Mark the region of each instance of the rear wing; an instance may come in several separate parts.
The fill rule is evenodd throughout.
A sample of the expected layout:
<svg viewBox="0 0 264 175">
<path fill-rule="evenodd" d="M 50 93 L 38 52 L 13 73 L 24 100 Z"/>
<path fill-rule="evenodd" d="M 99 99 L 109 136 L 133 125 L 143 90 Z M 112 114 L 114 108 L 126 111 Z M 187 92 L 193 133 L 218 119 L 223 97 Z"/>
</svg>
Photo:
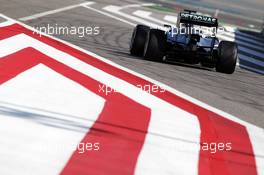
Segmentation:
<svg viewBox="0 0 264 175">
<path fill-rule="evenodd" d="M 206 16 L 200 15 L 195 13 L 191 11 L 186 11 L 179 13 L 179 15 L 178 19 L 179 19 L 178 23 L 190 24 L 203 26 L 210 27 L 218 27 L 218 22 L 217 18 Z"/>
</svg>

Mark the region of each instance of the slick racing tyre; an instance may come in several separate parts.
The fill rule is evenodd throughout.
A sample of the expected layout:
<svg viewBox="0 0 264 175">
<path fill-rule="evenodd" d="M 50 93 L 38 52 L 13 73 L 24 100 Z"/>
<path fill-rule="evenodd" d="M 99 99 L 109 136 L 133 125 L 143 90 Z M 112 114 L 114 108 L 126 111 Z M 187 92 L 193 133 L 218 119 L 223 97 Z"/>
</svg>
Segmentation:
<svg viewBox="0 0 264 175">
<path fill-rule="evenodd" d="M 155 29 L 150 29 L 150 31 L 149 31 L 145 45 L 144 52 L 144 58 L 149 60 L 156 61 L 160 62 L 163 61 L 163 57 L 165 56 L 166 43 L 166 39 L 165 32 L 161 30 Z"/>
<path fill-rule="evenodd" d="M 237 48 L 237 44 L 233 42 L 227 41 L 222 41 L 219 43 L 218 52 L 218 59 L 216 65 L 216 71 L 219 72 L 228 74 L 232 74 L 235 70 L 238 54 Z"/>
<path fill-rule="evenodd" d="M 150 27 L 143 25 L 137 25 L 134 29 L 131 39 L 130 46 L 130 54 L 136 56 L 141 56 L 143 55 L 144 47 L 148 33 L 150 29 Z"/>
</svg>

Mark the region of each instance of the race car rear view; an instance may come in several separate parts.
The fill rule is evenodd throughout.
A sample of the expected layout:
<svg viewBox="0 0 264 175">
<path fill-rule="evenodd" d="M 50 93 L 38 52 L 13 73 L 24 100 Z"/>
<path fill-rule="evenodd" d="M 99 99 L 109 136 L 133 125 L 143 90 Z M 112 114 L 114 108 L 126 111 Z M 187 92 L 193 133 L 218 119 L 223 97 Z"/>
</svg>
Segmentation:
<svg viewBox="0 0 264 175">
<path fill-rule="evenodd" d="M 176 27 L 165 25 L 163 26 L 168 30 L 154 29 L 144 25 L 137 25 L 133 32 L 130 45 L 130 54 L 137 56 L 142 56 L 146 59 L 159 62 L 169 60 L 183 61 L 189 64 L 200 64 L 205 67 L 214 68 L 219 72 L 231 74 L 235 71 L 236 63 L 238 55 L 237 50 L 237 45 L 235 42 L 225 41 L 219 41 L 216 35 L 218 28 L 218 20 L 212 17 L 200 15 L 193 11 L 185 10 L 179 14 Z"/>
</svg>

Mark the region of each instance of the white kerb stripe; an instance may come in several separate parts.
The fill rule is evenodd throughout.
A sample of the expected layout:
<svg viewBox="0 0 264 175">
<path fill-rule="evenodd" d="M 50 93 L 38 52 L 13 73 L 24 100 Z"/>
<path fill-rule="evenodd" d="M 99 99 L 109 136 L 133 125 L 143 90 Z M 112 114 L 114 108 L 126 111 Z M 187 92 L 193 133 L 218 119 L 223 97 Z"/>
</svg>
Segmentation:
<svg viewBox="0 0 264 175">
<path fill-rule="evenodd" d="M 77 144 L 81 141 L 100 114 L 103 108 L 105 100 L 89 91 L 85 88 L 57 73 L 43 65 L 37 65 L 0 86 L 0 130 L 1 134 L 0 139 L 0 164 L 3 165 L 0 169 L 0 174 L 21 174 L 26 175 L 30 174 L 47 175 L 59 174 L 67 162 L 74 151 Z"/>
<path fill-rule="evenodd" d="M 253 150 L 255 154 L 256 165 L 257 167 L 258 175 L 264 175 L 264 130 L 262 129 L 247 127 L 247 130 L 249 134 L 250 139 L 252 144 Z"/>
<path fill-rule="evenodd" d="M 146 139 L 141 152 L 139 156 L 136 168 L 135 174 L 138 175 L 145 174 L 149 175 L 172 174 L 198 175 L 198 172 L 199 153 L 200 147 L 199 148 L 200 139 L 200 130 L 199 123 L 196 117 L 187 119 L 186 116 L 179 115 L 173 110 L 168 110 L 164 111 L 156 109 L 152 109 L 152 113 L 148 130 L 148 134 L 146 135 Z"/>
<path fill-rule="evenodd" d="M 10 20 L 0 23 L 0 27 L 3 27 L 8 26 L 14 24 L 14 22 L 12 21 L 8 21 Z"/>
</svg>

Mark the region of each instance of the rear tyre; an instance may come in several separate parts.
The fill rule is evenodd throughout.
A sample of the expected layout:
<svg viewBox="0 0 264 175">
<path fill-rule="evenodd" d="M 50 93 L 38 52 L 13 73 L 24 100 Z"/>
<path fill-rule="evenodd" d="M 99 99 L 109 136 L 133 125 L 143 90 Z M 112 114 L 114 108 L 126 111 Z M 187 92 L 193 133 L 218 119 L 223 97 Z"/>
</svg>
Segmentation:
<svg viewBox="0 0 264 175">
<path fill-rule="evenodd" d="M 219 43 L 218 52 L 218 60 L 216 64 L 216 71 L 219 72 L 228 74 L 232 74 L 235 70 L 238 54 L 237 48 L 237 44 L 233 42 L 227 41 L 222 41 Z"/>
<path fill-rule="evenodd" d="M 149 31 L 145 45 L 144 52 L 144 58 L 149 60 L 156 61 L 160 62 L 163 61 L 163 57 L 165 56 L 166 44 L 166 39 L 165 32 L 161 30 L 155 29 L 150 29 L 150 31 Z"/>
<path fill-rule="evenodd" d="M 138 56 L 143 56 L 144 48 L 148 33 L 150 29 L 150 27 L 143 25 L 137 25 L 134 29 L 131 39 L 130 46 L 130 51 L 131 55 Z"/>
</svg>

